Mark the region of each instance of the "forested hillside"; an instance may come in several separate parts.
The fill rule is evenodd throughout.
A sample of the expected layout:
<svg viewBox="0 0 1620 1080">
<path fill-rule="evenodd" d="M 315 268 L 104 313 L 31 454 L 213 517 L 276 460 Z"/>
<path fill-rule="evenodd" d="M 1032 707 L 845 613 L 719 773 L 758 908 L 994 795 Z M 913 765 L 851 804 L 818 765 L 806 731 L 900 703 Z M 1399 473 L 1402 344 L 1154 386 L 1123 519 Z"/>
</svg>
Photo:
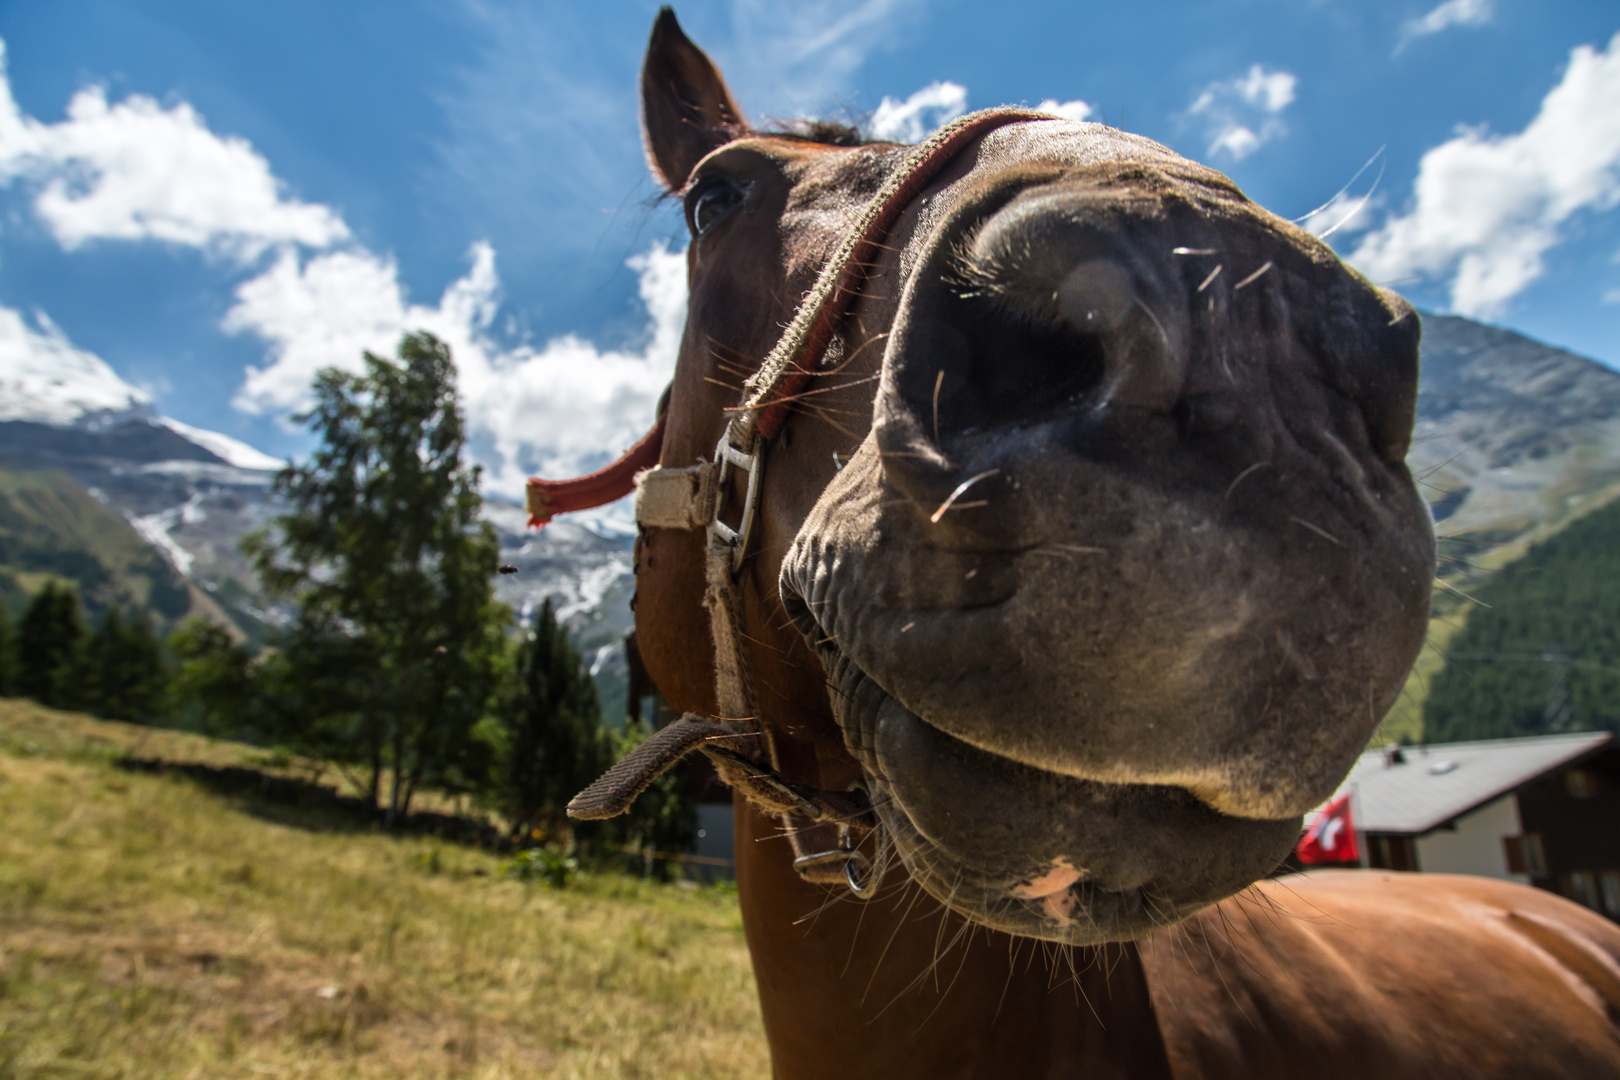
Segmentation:
<svg viewBox="0 0 1620 1080">
<path fill-rule="evenodd" d="M 1492 587 L 1529 548 L 1620 493 L 1620 371 L 1506 330 L 1459 318 L 1424 313 L 1417 423 L 1408 463 L 1434 513 L 1440 544 L 1434 612 L 1427 643 L 1405 688 L 1372 742 L 1435 740 L 1427 700 L 1452 649 L 1468 650 L 1451 638 L 1483 610 L 1469 599 Z M 1548 642 L 1535 645 L 1538 655 Z"/>
<path fill-rule="evenodd" d="M 184 577 L 118 513 L 105 506 L 66 474 L 16 459 L 0 458 L 0 597 L 15 613 L 51 578 L 75 584 L 90 614 L 97 615 L 111 607 L 142 609 L 168 625 L 192 613 L 218 617 L 218 612 L 190 586 Z"/>
<path fill-rule="evenodd" d="M 1450 640 L 1445 668 L 1433 679 L 1424 711 L 1424 738 L 1431 743 L 1620 727 L 1620 501 L 1585 516 L 1550 539 L 1531 546 L 1524 557 L 1506 566 L 1479 586 L 1464 628 Z"/>
</svg>

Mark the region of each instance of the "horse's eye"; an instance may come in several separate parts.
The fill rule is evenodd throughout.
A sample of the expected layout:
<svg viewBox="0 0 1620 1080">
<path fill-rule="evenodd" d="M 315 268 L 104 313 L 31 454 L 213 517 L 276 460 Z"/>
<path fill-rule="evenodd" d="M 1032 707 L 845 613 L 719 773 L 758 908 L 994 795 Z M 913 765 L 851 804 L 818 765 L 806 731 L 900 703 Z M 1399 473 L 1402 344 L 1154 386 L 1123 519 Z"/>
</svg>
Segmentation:
<svg viewBox="0 0 1620 1080">
<path fill-rule="evenodd" d="M 691 228 L 695 236 L 702 236 L 708 229 L 721 220 L 743 201 L 743 192 L 727 181 L 716 181 L 701 188 L 691 197 L 688 210 Z"/>
</svg>

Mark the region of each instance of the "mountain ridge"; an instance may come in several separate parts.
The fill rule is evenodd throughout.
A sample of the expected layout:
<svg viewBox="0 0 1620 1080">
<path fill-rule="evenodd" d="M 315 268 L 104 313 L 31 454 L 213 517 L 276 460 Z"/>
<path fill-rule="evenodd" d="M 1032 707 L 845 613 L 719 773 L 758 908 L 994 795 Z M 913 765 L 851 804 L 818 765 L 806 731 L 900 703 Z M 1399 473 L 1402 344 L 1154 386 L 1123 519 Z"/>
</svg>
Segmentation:
<svg viewBox="0 0 1620 1080">
<path fill-rule="evenodd" d="M 1620 494 L 1620 371 L 1508 330 L 1453 316 L 1420 313 L 1424 327 L 1416 424 L 1409 463 L 1432 506 L 1442 538 L 1442 586 L 1460 592 L 1528 544 Z M 241 537 L 281 512 L 270 491 L 279 460 L 235 439 L 164 418 L 99 360 L 72 368 L 87 384 L 59 380 L 60 401 L 47 400 L 49 380 L 34 371 L 23 381 L 6 370 L 5 327 L 0 326 L 0 392 L 27 381 L 34 404 L 0 406 L 0 455 L 61 471 L 123 519 L 247 638 L 261 639 L 290 612 L 260 599 L 251 567 L 236 547 Z M 525 620 L 548 598 L 603 687 L 610 714 L 623 695 L 623 633 L 632 623 L 631 537 L 566 519 L 532 532 L 521 506 L 486 498 L 484 515 L 499 535 L 502 561 L 519 570 L 495 581 L 497 596 Z M 1452 621 L 1464 602 L 1447 592 L 1437 600 L 1437 614 Z M 120 399 L 129 406 L 121 410 L 104 407 Z"/>
</svg>

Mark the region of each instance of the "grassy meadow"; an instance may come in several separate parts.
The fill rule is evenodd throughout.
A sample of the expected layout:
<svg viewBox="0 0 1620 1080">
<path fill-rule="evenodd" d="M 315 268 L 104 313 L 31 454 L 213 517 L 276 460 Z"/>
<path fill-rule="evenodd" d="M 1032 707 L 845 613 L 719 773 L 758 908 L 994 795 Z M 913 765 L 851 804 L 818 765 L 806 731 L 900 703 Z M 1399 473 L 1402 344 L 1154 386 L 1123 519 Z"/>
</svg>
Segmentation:
<svg viewBox="0 0 1620 1080">
<path fill-rule="evenodd" d="M 249 748 L 98 720 L 0 699 L 0 1078 L 449 1077 L 760 1077 L 770 1072 L 735 897 L 721 889 L 659 885 L 616 874 L 588 874 L 563 891 L 503 878 L 495 854 L 424 837 L 388 835 L 317 810 L 212 792 L 181 776 L 124 770 L 116 762 L 125 755 L 217 764 L 255 764 Z"/>
</svg>

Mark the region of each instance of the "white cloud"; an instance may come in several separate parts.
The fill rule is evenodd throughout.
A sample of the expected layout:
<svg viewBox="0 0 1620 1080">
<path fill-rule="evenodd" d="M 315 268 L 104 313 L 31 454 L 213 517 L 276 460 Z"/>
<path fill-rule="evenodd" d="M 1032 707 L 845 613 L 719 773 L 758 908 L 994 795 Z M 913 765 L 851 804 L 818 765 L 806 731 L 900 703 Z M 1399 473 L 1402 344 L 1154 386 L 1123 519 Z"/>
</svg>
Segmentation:
<svg viewBox="0 0 1620 1080">
<path fill-rule="evenodd" d="M 24 114 L 13 98 L 4 67 L 4 44 L 0 41 L 0 185 L 23 179 L 39 187 L 33 206 L 61 245 L 69 250 L 96 239 L 164 241 L 249 260 L 273 244 L 293 242 L 321 248 L 349 236 L 339 216 L 327 207 L 287 198 L 264 158 L 243 138 L 212 134 L 202 117 L 185 102 L 166 109 L 149 97 L 135 94 L 110 105 L 102 87 L 82 88 L 70 101 L 64 121 L 48 125 Z"/>
<path fill-rule="evenodd" d="M 1052 97 L 1041 101 L 1036 107 L 1037 111 L 1061 117 L 1073 121 L 1086 121 L 1094 111 L 1093 106 L 1083 100 L 1059 101 Z"/>
<path fill-rule="evenodd" d="M 1409 20 L 1402 25 L 1400 40 L 1395 51 L 1400 51 L 1417 38 L 1432 35 L 1453 26 L 1479 26 L 1489 23 L 1494 15 L 1492 0 L 1446 0 L 1422 16 Z"/>
<path fill-rule="evenodd" d="M 35 310 L 32 328 L 18 311 L 0 306 L 0 421 L 30 421 L 55 424 L 72 424 L 87 413 L 148 411 L 152 402 L 148 394 L 120 378 L 106 362 L 94 354 L 74 346 L 47 316 Z"/>
<path fill-rule="evenodd" d="M 248 369 L 233 404 L 245 412 L 285 416 L 308 404 L 310 381 L 322 366 L 358 369 L 363 350 L 391 356 L 403 332 L 425 328 L 449 343 L 455 353 L 474 457 L 486 466 L 487 488 L 517 497 L 530 473 L 565 477 L 593 468 L 640 436 L 653 418 L 655 402 L 672 373 L 685 317 L 685 258 L 659 244 L 631 261 L 649 319 L 641 346 L 610 351 L 571 334 L 537 347 L 501 344 L 491 332 L 500 288 L 493 248 L 481 242 L 471 250 L 472 267 L 431 306 L 408 303 L 394 262 L 353 243 L 340 214 L 327 206 L 288 199 L 267 161 L 240 137 L 215 135 L 188 104 L 166 107 L 138 94 L 111 105 L 99 87 L 79 91 L 61 123 L 44 124 L 22 113 L 11 94 L 0 42 L 0 185 L 21 180 L 38 186 L 33 208 L 67 250 L 97 239 L 170 242 L 248 261 L 272 249 L 276 257 L 237 287 L 222 329 L 255 335 L 268 345 L 265 363 Z M 151 395 L 123 381 L 103 359 L 75 346 L 41 313 L 30 326 L 19 313 L 0 306 L 0 418 L 72 424 L 88 413 L 132 410 L 151 416 Z M 236 464 L 267 469 L 280 463 L 226 436 L 168 421 L 175 430 Z"/>
<path fill-rule="evenodd" d="M 1620 286 L 1606 291 L 1603 297 L 1603 304 L 1620 304 Z"/>
<path fill-rule="evenodd" d="M 940 81 L 918 90 L 901 102 L 885 95 L 868 124 L 871 137 L 879 140 L 906 143 L 919 143 L 931 132 L 959 117 L 966 111 L 967 93 L 964 87 L 953 82 Z"/>
<path fill-rule="evenodd" d="M 222 433 L 200 429 L 153 413 L 151 395 L 121 379 L 102 358 L 71 343 L 63 332 L 42 311 L 33 311 L 33 327 L 18 311 L 0 306 L 0 421 L 26 421 L 58 425 L 104 422 L 138 418 L 161 424 L 233 465 L 244 468 L 267 470 L 280 468 L 286 463 Z"/>
<path fill-rule="evenodd" d="M 1546 96 L 1537 115 L 1522 132 L 1500 136 L 1469 128 L 1423 155 L 1409 212 L 1391 218 L 1365 237 L 1349 259 L 1375 280 L 1392 281 L 1415 275 L 1450 278 L 1452 309 L 1464 315 L 1491 315 L 1543 273 L 1545 254 L 1562 240 L 1564 226 L 1579 210 L 1609 210 L 1620 202 L 1620 37 L 1618 33 L 1603 52 L 1584 45 L 1573 50 L 1564 78 Z"/>
<path fill-rule="evenodd" d="M 649 316 L 644 345 L 637 349 L 607 350 L 572 334 L 551 340 L 541 347 L 500 345 L 490 334 L 499 289 L 494 250 L 482 242 L 471 249 L 472 267 L 432 307 L 408 303 L 393 263 L 363 251 L 329 253 L 304 260 L 285 251 L 266 272 L 240 286 L 223 326 L 230 332 L 251 332 L 269 343 L 269 364 L 251 370 L 234 404 L 250 412 L 288 413 L 307 404 L 311 376 L 326 365 L 357 371 L 363 350 L 391 356 L 402 332 L 419 329 L 431 331 L 451 346 L 458 366 L 461 391 L 478 458 L 485 464 L 487 488 L 517 497 L 530 474 L 564 477 L 590 470 L 635 441 L 651 423 L 657 399 L 672 374 L 686 311 L 685 259 L 659 245 L 628 261 L 640 278 L 640 296 Z"/>
<path fill-rule="evenodd" d="M 1185 114 L 1206 124 L 1210 141 L 1207 152 L 1211 156 L 1224 153 L 1239 161 L 1287 130 L 1280 115 L 1296 97 L 1297 76 L 1285 71 L 1268 69 L 1256 63 L 1243 75 L 1209 84 L 1195 99 Z"/>
</svg>

